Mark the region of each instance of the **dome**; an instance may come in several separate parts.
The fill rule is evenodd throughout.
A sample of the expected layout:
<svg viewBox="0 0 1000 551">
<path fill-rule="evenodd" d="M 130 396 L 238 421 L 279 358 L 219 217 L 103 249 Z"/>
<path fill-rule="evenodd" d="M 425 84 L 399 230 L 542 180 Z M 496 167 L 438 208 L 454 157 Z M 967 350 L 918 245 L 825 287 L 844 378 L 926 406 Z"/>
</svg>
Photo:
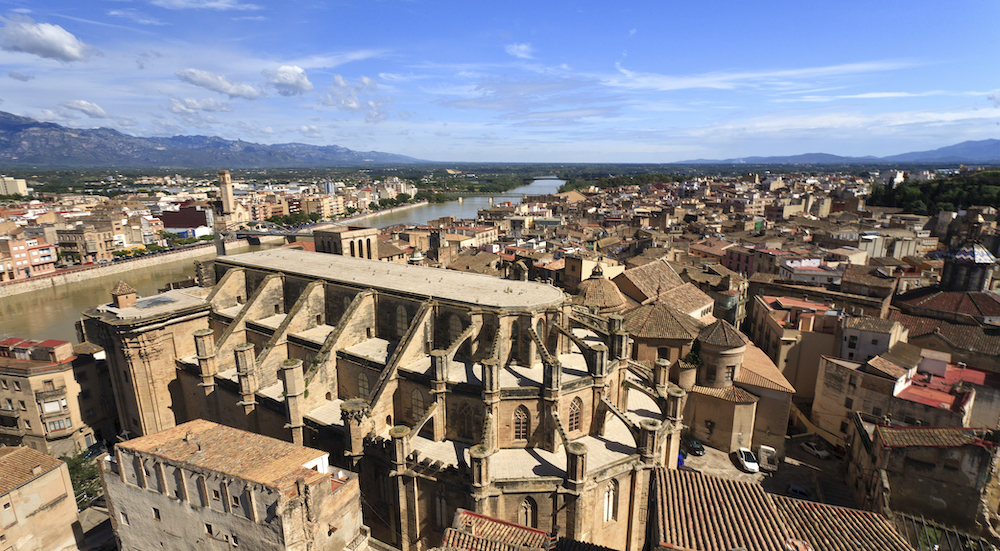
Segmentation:
<svg viewBox="0 0 1000 551">
<path fill-rule="evenodd" d="M 603 277 L 603 272 L 598 273 L 600 265 L 594 268 L 595 274 L 580 283 L 578 287 L 578 294 L 574 299 L 574 303 L 586 306 L 597 306 L 599 314 L 607 314 L 620 312 L 627 308 L 627 302 L 624 296 L 615 283 L 608 279 Z"/>
<path fill-rule="evenodd" d="M 954 252 L 951 256 L 954 261 L 978 264 L 992 264 L 997 262 L 996 257 L 992 254 L 982 245 L 978 243 L 966 243 L 962 248 Z"/>
<path fill-rule="evenodd" d="M 749 340 L 743 334 L 727 321 L 720 319 L 714 323 L 705 327 L 699 332 L 698 340 L 702 343 L 723 348 L 737 348 L 745 346 Z"/>
</svg>

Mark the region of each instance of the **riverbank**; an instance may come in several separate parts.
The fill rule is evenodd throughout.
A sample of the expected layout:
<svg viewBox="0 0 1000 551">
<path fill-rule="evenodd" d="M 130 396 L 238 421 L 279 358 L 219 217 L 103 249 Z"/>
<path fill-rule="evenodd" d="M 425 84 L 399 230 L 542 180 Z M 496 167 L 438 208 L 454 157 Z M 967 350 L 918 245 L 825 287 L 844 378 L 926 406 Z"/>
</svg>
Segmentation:
<svg viewBox="0 0 1000 551">
<path fill-rule="evenodd" d="M 183 250 L 174 251 L 101 265 L 94 265 L 60 271 L 50 275 L 42 275 L 23 280 L 10 281 L 0 284 L 0 298 L 22 294 L 62 285 L 95 279 L 111 275 L 124 274 L 134 270 L 153 267 L 163 263 L 214 257 L 216 253 L 215 243 L 184 248 Z M 227 254 L 233 254 L 250 247 L 246 240 L 226 243 Z"/>
<path fill-rule="evenodd" d="M 336 220 L 337 224 L 357 221 L 366 219 L 371 217 L 385 215 L 403 211 L 413 208 L 428 205 L 429 203 L 426 199 L 412 203 L 408 203 L 406 204 L 361 214 L 356 215 Z"/>
</svg>

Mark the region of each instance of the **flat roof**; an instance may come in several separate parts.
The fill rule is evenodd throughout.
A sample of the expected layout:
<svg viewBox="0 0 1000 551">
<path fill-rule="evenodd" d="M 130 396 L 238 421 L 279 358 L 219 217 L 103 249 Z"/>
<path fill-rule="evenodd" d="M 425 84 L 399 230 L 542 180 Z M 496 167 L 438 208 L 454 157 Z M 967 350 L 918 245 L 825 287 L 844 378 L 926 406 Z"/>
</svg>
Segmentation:
<svg viewBox="0 0 1000 551">
<path fill-rule="evenodd" d="M 362 288 L 368 287 L 407 294 L 416 294 L 460 303 L 497 308 L 539 308 L 563 302 L 564 298 L 562 290 L 547 284 L 499 279 L 491 276 L 450 270 L 377 261 L 332 254 L 285 249 L 273 249 L 245 254 L 219 257 L 217 263 L 339 282 Z"/>
</svg>

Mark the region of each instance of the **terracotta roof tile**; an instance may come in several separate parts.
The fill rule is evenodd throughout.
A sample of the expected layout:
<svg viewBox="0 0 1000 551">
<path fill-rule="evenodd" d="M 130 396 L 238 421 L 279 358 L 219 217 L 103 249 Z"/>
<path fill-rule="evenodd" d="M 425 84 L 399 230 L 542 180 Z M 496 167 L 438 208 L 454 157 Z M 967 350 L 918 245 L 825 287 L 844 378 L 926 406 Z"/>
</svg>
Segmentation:
<svg viewBox="0 0 1000 551">
<path fill-rule="evenodd" d="M 865 316 L 851 317 L 845 316 L 841 321 L 843 328 L 848 329 L 855 329 L 861 331 L 884 333 L 890 333 L 897 322 L 890 319 L 883 319 Z"/>
<path fill-rule="evenodd" d="M 628 280 L 637 288 L 642 295 L 642 301 L 651 298 L 684 284 L 684 282 L 663 259 L 628 269 L 616 276 L 615 281 L 620 278 Z M 632 297 L 638 299 L 641 297 Z"/>
<path fill-rule="evenodd" d="M 982 326 L 956 324 L 926 317 L 910 315 L 897 311 L 891 311 L 889 318 L 899 322 L 909 330 L 909 338 L 913 339 L 937 333 L 944 339 L 959 348 L 981 353 L 1000 356 L 1000 335 L 987 333 Z"/>
<path fill-rule="evenodd" d="M 652 339 L 675 339 L 692 340 L 697 338 L 702 325 L 689 315 L 665 303 L 658 301 L 624 312 L 625 326 L 634 337 Z"/>
<path fill-rule="evenodd" d="M 0 447 L 0 495 L 4 495 L 36 478 L 57 468 L 62 465 L 62 461 L 28 447 Z M 41 468 L 37 473 L 33 472 L 36 467 Z"/>
<path fill-rule="evenodd" d="M 876 437 L 881 439 L 885 447 L 893 448 L 900 447 L 919 447 L 952 448 L 970 445 L 985 445 L 983 439 L 990 432 L 984 429 L 953 427 L 925 427 L 919 426 L 905 427 L 876 426 Z"/>
<path fill-rule="evenodd" d="M 719 320 L 701 329 L 698 339 L 703 343 L 721 347 L 736 348 L 744 346 L 748 343 L 748 339 L 732 325 L 728 322 L 724 320 Z"/>
<path fill-rule="evenodd" d="M 685 313 L 694 312 L 714 304 L 713 299 L 705 293 L 694 284 L 689 282 L 668 291 L 660 295 L 657 299 L 670 305 Z"/>
<path fill-rule="evenodd" d="M 795 394 L 794 388 L 764 351 L 753 345 L 749 345 L 745 351 L 743 364 L 738 376 L 735 378 L 735 382 L 755 387 Z"/>
<path fill-rule="evenodd" d="M 112 296 L 119 296 L 129 294 L 133 294 L 138 292 L 128 284 L 122 280 L 120 280 L 111 291 Z"/>
<path fill-rule="evenodd" d="M 700 394 L 710 396 L 734 403 L 739 404 L 746 404 L 755 403 L 759 401 L 758 397 L 741 388 L 735 386 L 724 388 L 714 388 L 695 385 L 692 389 L 692 393 Z"/>
</svg>

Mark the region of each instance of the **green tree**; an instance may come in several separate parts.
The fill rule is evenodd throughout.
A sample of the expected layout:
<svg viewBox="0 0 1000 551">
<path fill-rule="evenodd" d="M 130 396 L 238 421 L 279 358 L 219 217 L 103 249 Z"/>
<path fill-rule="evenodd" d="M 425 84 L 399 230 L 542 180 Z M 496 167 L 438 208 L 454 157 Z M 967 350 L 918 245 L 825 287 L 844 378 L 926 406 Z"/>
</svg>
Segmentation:
<svg viewBox="0 0 1000 551">
<path fill-rule="evenodd" d="M 64 456 L 60 458 L 66 462 L 69 472 L 77 503 L 81 507 L 86 507 L 91 501 L 102 493 L 99 469 L 94 458 L 86 458 L 87 450 L 72 456 Z"/>
</svg>

